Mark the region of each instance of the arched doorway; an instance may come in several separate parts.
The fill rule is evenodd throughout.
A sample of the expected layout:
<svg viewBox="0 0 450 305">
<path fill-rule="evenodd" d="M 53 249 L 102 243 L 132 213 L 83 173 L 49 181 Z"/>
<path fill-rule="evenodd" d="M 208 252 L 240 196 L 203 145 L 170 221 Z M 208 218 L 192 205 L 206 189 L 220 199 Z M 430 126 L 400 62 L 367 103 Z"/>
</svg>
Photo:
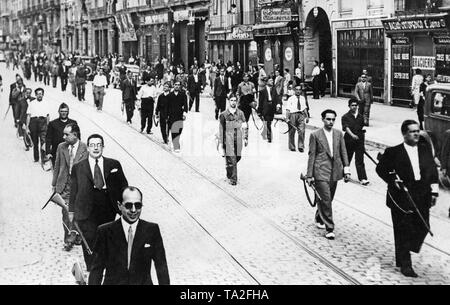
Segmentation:
<svg viewBox="0 0 450 305">
<path fill-rule="evenodd" d="M 310 79 L 315 60 L 324 63 L 325 69 L 329 80 L 332 80 L 332 46 L 331 31 L 329 19 L 325 11 L 319 7 L 315 7 L 308 13 L 305 25 L 304 67 L 304 72 L 307 80 Z"/>
</svg>

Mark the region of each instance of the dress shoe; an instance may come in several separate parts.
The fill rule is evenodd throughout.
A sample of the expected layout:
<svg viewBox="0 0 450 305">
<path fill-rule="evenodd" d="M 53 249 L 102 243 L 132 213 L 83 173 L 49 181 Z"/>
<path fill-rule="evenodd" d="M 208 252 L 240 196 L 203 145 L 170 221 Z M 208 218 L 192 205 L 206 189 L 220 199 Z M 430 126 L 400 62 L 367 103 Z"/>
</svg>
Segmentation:
<svg viewBox="0 0 450 305">
<path fill-rule="evenodd" d="M 317 228 L 321 229 L 325 229 L 326 228 L 325 224 L 317 222 L 315 224 Z"/>
<path fill-rule="evenodd" d="M 290 149 L 290 151 L 295 151 L 293 152 L 297 151 L 294 149 Z"/>
<path fill-rule="evenodd" d="M 401 267 L 401 269 L 400 271 L 404 276 L 409 277 L 417 278 L 418 276 L 415 272 L 411 266 L 407 266 L 409 267 Z"/>
<path fill-rule="evenodd" d="M 268 143 L 271 143 L 273 141 L 270 139 L 268 139 Z"/>
<path fill-rule="evenodd" d="M 236 181 L 229 179 L 229 184 L 232 185 L 237 185 L 237 181 Z"/>
<path fill-rule="evenodd" d="M 367 181 L 369 180 L 364 179 L 360 180 L 360 184 L 364 186 L 366 186 L 371 182 Z"/>
<path fill-rule="evenodd" d="M 300 153 L 303 153 L 304 151 L 304 149 L 302 148 L 300 148 L 298 149 Z"/>
<path fill-rule="evenodd" d="M 153 134 L 153 132 L 151 131 L 147 131 L 147 134 Z"/>
<path fill-rule="evenodd" d="M 334 232 L 327 232 L 325 235 L 326 238 L 330 240 L 334 240 L 335 239 L 335 235 Z"/>
<path fill-rule="evenodd" d="M 66 251 L 71 251 L 73 247 L 73 245 L 68 243 L 65 243 L 63 247 L 63 250 Z"/>
</svg>

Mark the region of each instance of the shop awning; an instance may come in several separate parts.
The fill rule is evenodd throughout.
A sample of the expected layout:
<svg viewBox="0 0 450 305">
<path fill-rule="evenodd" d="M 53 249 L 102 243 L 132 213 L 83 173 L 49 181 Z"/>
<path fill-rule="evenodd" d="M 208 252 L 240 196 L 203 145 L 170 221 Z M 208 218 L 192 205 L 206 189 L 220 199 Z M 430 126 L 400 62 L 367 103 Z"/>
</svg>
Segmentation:
<svg viewBox="0 0 450 305">
<path fill-rule="evenodd" d="M 253 26 L 253 30 L 266 29 L 276 28 L 280 28 L 288 26 L 288 22 L 279 22 L 275 23 L 272 23 L 256 24 Z"/>
<path fill-rule="evenodd" d="M 399 34 L 411 32 L 425 32 L 450 31 L 450 18 L 449 13 L 437 13 L 439 14 L 415 15 L 411 15 L 399 16 L 390 18 L 382 19 L 381 21 L 385 30 L 386 34 Z"/>
</svg>

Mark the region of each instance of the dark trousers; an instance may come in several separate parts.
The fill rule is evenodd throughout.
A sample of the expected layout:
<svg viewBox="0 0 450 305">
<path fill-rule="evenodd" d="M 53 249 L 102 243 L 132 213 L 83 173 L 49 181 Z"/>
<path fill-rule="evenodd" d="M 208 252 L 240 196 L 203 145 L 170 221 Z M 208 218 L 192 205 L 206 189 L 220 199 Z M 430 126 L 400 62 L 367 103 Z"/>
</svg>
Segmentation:
<svg viewBox="0 0 450 305">
<path fill-rule="evenodd" d="M 81 101 L 85 99 L 85 83 L 78 83 L 76 84 L 77 88 L 77 92 L 78 100 Z"/>
<path fill-rule="evenodd" d="M 38 81 L 39 73 L 38 74 L 37 70 L 33 70 L 34 77 L 34 81 L 37 82 Z"/>
<path fill-rule="evenodd" d="M 320 87 L 319 89 L 320 85 L 319 77 L 317 76 L 316 75 L 313 79 L 312 83 L 313 89 L 313 99 L 319 99 Z"/>
<path fill-rule="evenodd" d="M 43 78 L 44 75 L 41 73 L 39 73 L 39 82 L 42 82 Z"/>
<path fill-rule="evenodd" d="M 47 73 L 46 72 L 43 76 L 44 85 L 50 85 L 50 75 Z"/>
<path fill-rule="evenodd" d="M 322 201 L 318 201 L 316 197 L 315 200 L 317 203 L 317 209 L 315 217 L 316 222 L 320 223 L 325 224 L 327 232 L 332 232 L 334 229 L 334 224 L 332 216 L 332 204 L 337 186 L 337 181 L 315 181 L 315 186 L 318 192 L 322 199 Z"/>
<path fill-rule="evenodd" d="M 191 109 L 194 103 L 194 99 L 195 101 L 195 111 L 198 112 L 199 112 L 200 94 L 198 93 L 190 93 L 189 111 L 191 111 Z"/>
<path fill-rule="evenodd" d="M 295 134 L 297 131 L 298 135 L 298 149 L 304 149 L 305 130 L 306 126 L 305 119 L 306 117 L 304 113 L 300 112 L 295 112 L 297 113 L 291 113 L 289 119 L 289 120 L 292 125 L 297 127 L 297 129 L 292 127 L 289 131 L 289 140 L 288 145 L 290 150 L 295 150 Z"/>
<path fill-rule="evenodd" d="M 57 76 L 55 75 L 56 76 L 52 76 L 52 84 L 53 88 L 56 88 L 57 84 Z"/>
<path fill-rule="evenodd" d="M 66 77 L 62 77 L 60 78 L 61 82 L 61 89 L 62 91 L 66 91 L 67 84 L 68 82 L 68 78 Z"/>
<path fill-rule="evenodd" d="M 350 164 L 354 153 L 355 155 L 355 164 L 359 181 L 367 179 L 364 161 L 364 153 L 365 149 L 364 144 L 364 135 L 359 135 L 359 140 L 354 140 L 350 138 L 346 135 L 344 138 L 349 162 Z"/>
<path fill-rule="evenodd" d="M 215 116 L 217 120 L 219 114 L 224 111 L 225 111 L 226 105 L 226 96 L 216 96 L 215 99 L 216 108 L 215 109 Z"/>
<path fill-rule="evenodd" d="M 132 122 L 132 118 L 134 114 L 135 105 L 135 101 L 132 99 L 128 99 L 130 100 L 124 100 L 126 114 L 127 118 L 127 122 Z"/>
<path fill-rule="evenodd" d="M 246 122 L 248 122 L 251 114 L 252 112 L 252 107 L 249 105 L 254 101 L 254 97 L 253 94 L 248 94 L 250 95 L 245 95 L 240 98 L 239 104 L 238 108 L 242 110 L 244 113 L 244 117 L 245 115 Z"/>
<path fill-rule="evenodd" d="M 105 190 L 93 190 L 94 194 L 94 205 L 90 215 L 88 219 L 82 220 L 77 221 L 80 228 L 91 250 L 93 250 L 97 230 L 98 226 L 115 220 L 115 213 L 112 207 L 108 194 Z M 87 253 L 87 249 L 83 243 L 82 245 L 84 258 L 87 267 L 87 271 L 90 271 L 94 255 L 90 255 Z"/>
<path fill-rule="evenodd" d="M 424 129 L 423 123 L 424 121 L 424 104 L 425 102 L 423 98 L 420 98 L 419 102 L 417 106 L 417 111 L 418 119 L 421 131 L 422 130 Z"/>
<path fill-rule="evenodd" d="M 175 122 L 169 122 L 169 127 L 171 134 L 173 146 L 174 150 L 179 149 L 180 149 L 180 138 L 183 128 L 183 121 L 177 121 Z"/>
<path fill-rule="evenodd" d="M 13 115 L 14 125 L 16 127 L 18 126 L 18 122 L 20 118 L 20 109 L 19 102 L 17 101 L 13 104 L 11 104 L 12 111 Z"/>
<path fill-rule="evenodd" d="M 369 126 L 369 121 L 371 104 L 370 101 L 362 100 L 358 102 L 358 112 L 364 119 L 364 124 L 367 126 Z"/>
<path fill-rule="evenodd" d="M 64 243 L 68 244 L 69 233 L 68 228 L 71 229 L 71 224 L 69 220 L 69 215 L 67 210 L 66 209 L 62 209 L 62 217 L 64 236 Z M 70 175 L 63 190 L 61 194 L 60 194 L 66 203 L 68 205 L 70 194 Z"/>
<path fill-rule="evenodd" d="M 234 155 L 232 156 L 225 156 L 226 162 L 226 166 L 227 178 L 234 182 L 237 182 L 237 163 L 241 160 L 241 156 L 238 156 Z"/>
<path fill-rule="evenodd" d="M 142 98 L 141 107 L 141 112 L 140 110 L 141 116 L 141 131 L 142 131 L 146 128 L 147 134 L 151 131 L 153 124 L 154 101 L 153 98 Z"/>
<path fill-rule="evenodd" d="M 160 128 L 162 136 L 164 143 L 168 144 L 168 127 L 167 118 L 165 117 L 160 117 L 159 124 L 160 124 Z"/>
<path fill-rule="evenodd" d="M 29 130 L 30 128 L 31 137 L 33 145 L 33 151 L 34 161 L 39 161 L 39 150 L 41 155 L 41 163 L 43 163 L 45 158 L 45 150 L 41 147 L 45 147 L 45 140 L 46 136 L 47 128 L 46 118 L 42 117 L 37 118 L 31 118 L 30 123 Z"/>
</svg>

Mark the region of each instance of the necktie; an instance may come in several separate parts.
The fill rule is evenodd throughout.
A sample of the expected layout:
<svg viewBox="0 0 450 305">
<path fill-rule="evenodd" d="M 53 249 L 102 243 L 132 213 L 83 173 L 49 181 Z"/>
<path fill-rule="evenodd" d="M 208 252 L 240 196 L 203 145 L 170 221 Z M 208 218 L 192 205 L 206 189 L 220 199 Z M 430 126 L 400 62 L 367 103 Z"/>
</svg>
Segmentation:
<svg viewBox="0 0 450 305">
<path fill-rule="evenodd" d="M 127 257 L 127 267 L 129 270 L 131 258 L 132 246 L 134 237 L 133 232 L 131 224 L 129 227 L 128 234 L 128 240 Z"/>
<path fill-rule="evenodd" d="M 98 159 L 95 160 L 96 163 L 94 169 L 94 186 L 98 189 L 102 189 L 104 185 L 104 183 L 102 175 L 100 168 L 98 164 Z"/>
<path fill-rule="evenodd" d="M 297 107 L 299 112 L 300 110 L 301 112 L 301 109 L 300 96 L 298 96 Z"/>
<path fill-rule="evenodd" d="M 69 174 L 71 174 L 71 172 L 73 165 L 74 158 L 73 151 L 74 147 L 75 146 L 71 145 L 69 147 Z"/>
</svg>

